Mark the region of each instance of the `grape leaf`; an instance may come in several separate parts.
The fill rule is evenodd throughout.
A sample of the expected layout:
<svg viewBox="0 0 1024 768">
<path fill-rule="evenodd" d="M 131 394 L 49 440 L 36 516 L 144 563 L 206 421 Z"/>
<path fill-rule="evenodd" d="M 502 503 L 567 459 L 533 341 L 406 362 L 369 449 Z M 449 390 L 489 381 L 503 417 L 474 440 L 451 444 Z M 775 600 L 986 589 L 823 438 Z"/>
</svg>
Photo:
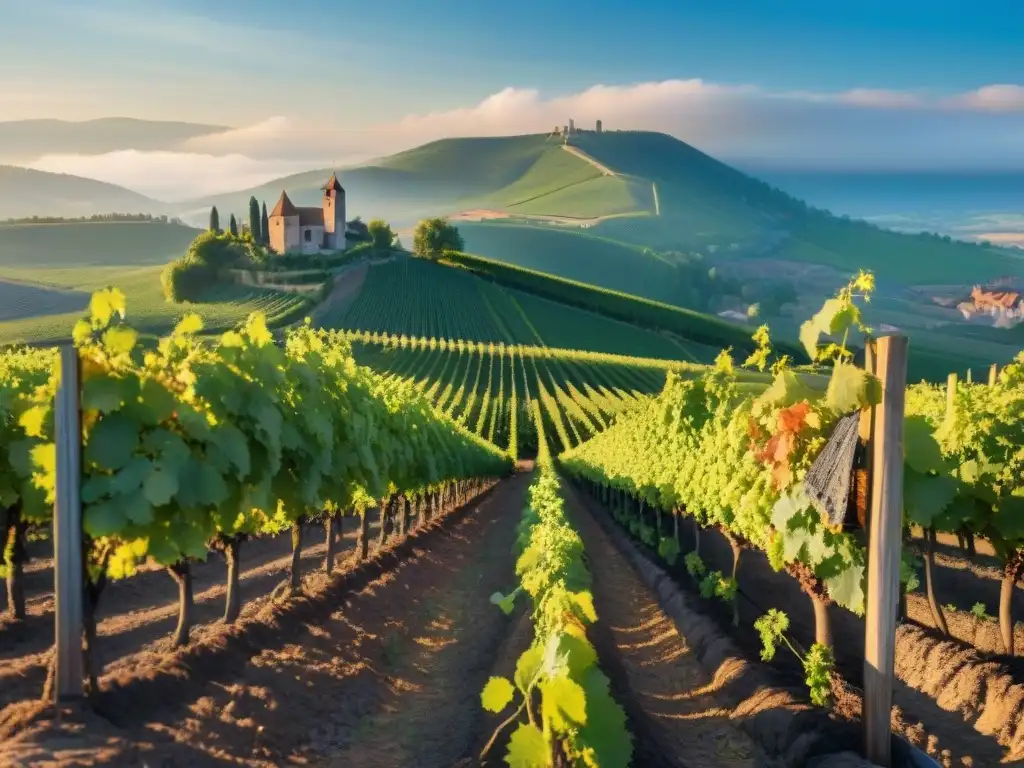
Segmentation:
<svg viewBox="0 0 1024 768">
<path fill-rule="evenodd" d="M 514 678 L 516 686 L 526 694 L 535 682 L 543 664 L 544 656 L 543 648 L 537 645 L 532 646 L 522 653 L 517 661 Z"/>
<path fill-rule="evenodd" d="M 942 471 L 944 463 L 940 447 L 934 436 L 933 429 L 925 416 L 918 415 L 904 417 L 904 454 L 906 463 L 914 470 L 922 474 Z"/>
<path fill-rule="evenodd" d="M 145 496 L 153 506 L 159 507 L 169 503 L 179 490 L 179 479 L 177 474 L 160 465 L 152 466 L 151 471 L 145 481 Z"/>
<path fill-rule="evenodd" d="M 833 369 L 826 394 L 826 405 L 835 414 L 844 415 L 878 403 L 881 398 L 881 385 L 877 378 L 871 375 L 865 370 L 845 361 L 837 361 Z"/>
<path fill-rule="evenodd" d="M 108 413 L 118 410 L 124 401 L 121 380 L 112 376 L 101 375 L 87 378 L 82 384 L 82 408 L 86 410 L 96 410 L 102 413 Z"/>
<path fill-rule="evenodd" d="M 542 705 L 544 716 L 552 722 L 556 729 L 566 730 L 586 723 L 586 699 L 584 690 L 575 680 L 564 676 L 560 676 L 545 680 L 541 683 L 542 699 Z"/>
<path fill-rule="evenodd" d="M 838 604 L 859 615 L 863 615 L 865 603 L 864 578 L 864 567 L 860 565 L 854 565 L 841 573 L 826 580 L 826 585 L 830 597 Z"/>
<path fill-rule="evenodd" d="M 548 764 L 549 751 L 542 733 L 537 727 L 526 723 L 521 723 L 512 734 L 509 740 L 506 762 L 509 768 L 546 768 Z"/>
<path fill-rule="evenodd" d="M 904 511 L 909 521 L 926 528 L 931 527 L 935 517 L 943 512 L 957 494 L 957 482 L 947 475 L 925 475 L 908 467 L 904 474 L 903 497 Z"/>
<path fill-rule="evenodd" d="M 83 515 L 83 530 L 91 537 L 96 538 L 113 535 L 121 531 L 127 521 L 127 517 L 123 505 L 114 501 L 108 500 L 86 506 Z"/>
<path fill-rule="evenodd" d="M 87 462 L 96 464 L 105 469 L 116 470 L 125 466 L 132 457 L 138 437 L 137 425 L 118 411 L 102 418 L 91 431 L 84 452 L 84 457 Z"/>
<path fill-rule="evenodd" d="M 499 713 L 512 701 L 514 694 L 514 687 L 505 677 L 491 676 L 481 695 L 482 706 L 486 710 L 493 713 Z"/>
<path fill-rule="evenodd" d="M 615 702 L 610 693 L 608 678 L 595 666 L 588 673 L 583 685 L 585 692 L 587 705 L 587 724 L 580 729 L 583 744 L 586 764 L 603 768 L 628 768 L 632 757 L 632 745 L 623 709 Z"/>
</svg>

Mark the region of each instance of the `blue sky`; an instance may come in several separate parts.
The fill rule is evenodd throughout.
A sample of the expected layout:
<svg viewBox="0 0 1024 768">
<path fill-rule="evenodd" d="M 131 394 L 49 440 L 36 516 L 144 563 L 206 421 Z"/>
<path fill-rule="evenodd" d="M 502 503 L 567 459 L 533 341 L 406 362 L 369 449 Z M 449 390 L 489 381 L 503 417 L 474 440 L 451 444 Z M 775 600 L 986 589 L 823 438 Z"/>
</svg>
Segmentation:
<svg viewBox="0 0 1024 768">
<path fill-rule="evenodd" d="M 115 116 L 213 123 L 238 129 L 192 142 L 172 153 L 95 158 L 35 157 L 33 167 L 63 169 L 131 186 L 179 175 L 184 185 L 206 172 L 213 184 L 359 161 L 446 136 L 537 132 L 573 117 L 582 125 L 601 117 L 607 127 L 667 131 L 725 160 L 753 167 L 807 168 L 1024 170 L 1024 0 L 566 0 L 521 0 L 515 3 L 454 0 L 0 0 L 0 120 L 42 117 L 76 120 Z"/>
<path fill-rule="evenodd" d="M 343 110 L 351 120 L 375 122 L 413 113 L 472 104 L 507 86 L 539 89 L 543 95 L 578 91 L 593 85 L 698 78 L 715 83 L 752 84 L 771 90 L 841 91 L 856 88 L 896 89 L 946 93 L 1024 79 L 1024 4 L 1016 0 L 856 0 L 663 0 L 520 0 L 512 4 L 471 0 L 205 0 L 0 0 L 0 70 L 14 73 L 15 98 L 6 100 L 11 117 L 46 116 L 74 118 L 122 113 L 146 117 L 172 117 L 236 124 L 279 114 L 286 107 L 303 116 L 316 110 L 312 96 L 324 89 L 362 108 Z M 292 101 L 280 93 L 297 80 L 303 84 Z M 224 91 L 240 95 L 234 104 Z"/>
</svg>

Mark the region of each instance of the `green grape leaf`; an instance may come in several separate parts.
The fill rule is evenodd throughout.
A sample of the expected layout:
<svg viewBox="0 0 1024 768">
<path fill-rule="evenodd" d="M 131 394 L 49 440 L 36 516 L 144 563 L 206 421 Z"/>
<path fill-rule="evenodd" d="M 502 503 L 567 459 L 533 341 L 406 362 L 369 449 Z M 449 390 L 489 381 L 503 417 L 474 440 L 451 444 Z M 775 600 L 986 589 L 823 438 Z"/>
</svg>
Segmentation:
<svg viewBox="0 0 1024 768">
<path fill-rule="evenodd" d="M 586 764 L 598 766 L 602 768 L 629 768 L 632 756 L 632 744 L 623 709 L 614 700 L 611 695 L 607 677 L 595 666 L 588 673 L 583 685 L 586 694 L 587 724 L 580 729 L 580 733 Z"/>
<path fill-rule="evenodd" d="M 826 585 L 830 597 L 838 604 L 859 615 L 863 615 L 865 605 L 864 574 L 865 568 L 861 565 L 854 565 L 837 575 L 826 580 Z"/>
<path fill-rule="evenodd" d="M 124 401 L 124 397 L 121 379 L 106 375 L 88 377 L 82 384 L 82 409 L 87 410 L 96 410 L 102 413 L 110 413 L 120 409 Z"/>
<path fill-rule="evenodd" d="M 564 632 L 556 636 L 556 652 L 560 657 L 565 659 L 568 666 L 568 674 L 574 679 L 580 679 L 585 671 L 595 664 L 597 660 L 597 653 L 585 635 L 577 635 Z"/>
<path fill-rule="evenodd" d="M 905 461 L 914 471 L 924 474 L 931 472 L 941 472 L 944 465 L 941 449 L 934 435 L 934 431 L 925 416 L 917 415 L 904 417 L 904 451 Z"/>
<path fill-rule="evenodd" d="M 140 488 L 152 470 L 152 462 L 147 458 L 134 455 L 123 468 L 110 477 L 105 492 L 112 494 L 128 494 Z M 93 476 L 93 479 L 97 480 L 105 476 Z"/>
<path fill-rule="evenodd" d="M 865 370 L 845 361 L 837 361 L 833 369 L 826 394 L 826 406 L 837 415 L 847 414 L 878 403 L 881 398 L 881 385 L 877 378 L 871 375 Z"/>
<path fill-rule="evenodd" d="M 511 735 L 509 741 L 506 762 L 509 768 L 547 768 L 550 751 L 543 734 L 536 726 L 525 723 L 521 723 Z"/>
<path fill-rule="evenodd" d="M 221 475 L 212 467 L 207 464 L 200 464 L 200 470 L 194 479 L 198 499 L 201 504 L 217 505 L 223 502 L 228 496 L 228 489 Z"/>
<path fill-rule="evenodd" d="M 571 597 L 573 601 L 579 608 L 584 618 L 591 623 L 597 622 L 597 614 L 594 605 L 593 594 L 589 591 L 572 592 Z"/>
<path fill-rule="evenodd" d="M 935 518 L 949 506 L 957 494 L 957 482 L 947 475 L 928 475 L 922 474 L 908 467 L 904 475 L 903 496 L 904 511 L 909 521 L 926 528 L 931 527 Z"/>
<path fill-rule="evenodd" d="M 38 405 L 27 409 L 20 416 L 18 422 L 27 436 L 32 437 L 41 438 L 45 436 L 44 430 L 50 410 L 47 406 Z"/>
<path fill-rule="evenodd" d="M 84 458 L 87 463 L 94 463 L 103 469 L 116 470 L 125 466 L 132 457 L 138 437 L 138 426 L 118 411 L 100 419 L 89 435 L 84 452 Z"/>
<path fill-rule="evenodd" d="M 124 326 L 116 326 L 107 329 L 103 335 L 103 346 L 112 354 L 126 354 L 130 353 L 137 343 L 138 334 L 134 329 Z"/>
<path fill-rule="evenodd" d="M 513 698 L 515 689 L 507 679 L 503 677 L 491 676 L 481 695 L 482 706 L 486 710 L 493 713 L 498 713 L 507 707 Z"/>
<path fill-rule="evenodd" d="M 559 676 L 542 681 L 540 687 L 542 694 L 542 708 L 545 718 L 549 719 L 557 730 L 568 730 L 586 723 L 586 698 L 584 690 L 575 680 L 564 676 Z"/>
<path fill-rule="evenodd" d="M 121 531 L 127 522 L 127 517 L 123 503 L 108 500 L 85 506 L 83 513 L 83 529 L 91 538 L 98 538 L 115 534 Z"/>
<path fill-rule="evenodd" d="M 153 506 L 159 507 L 169 503 L 179 490 L 179 479 L 177 474 L 157 464 L 152 469 L 145 481 L 145 496 Z"/>
<path fill-rule="evenodd" d="M 515 683 L 519 690 L 525 693 L 535 684 L 544 662 L 544 649 L 538 645 L 532 645 L 522 653 L 517 661 L 514 679 Z"/>
<path fill-rule="evenodd" d="M 174 394 L 158 382 L 152 379 L 147 379 L 142 384 L 139 396 L 139 406 L 144 422 L 152 426 L 167 421 L 171 416 L 176 408 L 177 402 Z"/>
<path fill-rule="evenodd" d="M 121 508 L 126 518 L 136 525 L 144 526 L 152 522 L 154 518 L 153 506 L 142 491 L 136 491 L 126 496 L 111 501 Z"/>
<path fill-rule="evenodd" d="M 834 298 L 825 301 L 821 309 L 813 316 L 801 325 L 799 337 L 811 360 L 816 360 L 818 352 L 818 343 L 822 335 L 836 335 L 842 333 L 856 321 L 856 306 L 847 304 L 839 299 Z"/>
</svg>

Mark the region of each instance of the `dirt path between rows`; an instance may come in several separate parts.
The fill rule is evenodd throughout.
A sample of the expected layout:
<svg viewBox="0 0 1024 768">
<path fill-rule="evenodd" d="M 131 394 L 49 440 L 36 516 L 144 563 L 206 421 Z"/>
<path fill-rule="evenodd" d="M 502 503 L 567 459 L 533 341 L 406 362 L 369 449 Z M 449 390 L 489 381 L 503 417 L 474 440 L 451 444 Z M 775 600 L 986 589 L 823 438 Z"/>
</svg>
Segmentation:
<svg viewBox="0 0 1024 768">
<path fill-rule="evenodd" d="M 177 622 L 177 587 L 163 569 L 145 567 L 131 578 L 111 583 L 102 594 L 98 614 L 98 661 L 104 667 L 116 665 L 132 653 L 160 651 L 169 644 L 169 637 Z M 24 622 L 13 623 L 6 619 L 0 620 L 0 709 L 13 702 L 38 696 L 45 680 L 47 659 L 54 641 L 54 607 L 52 558 L 42 555 L 29 565 L 26 581 L 28 616 Z M 245 613 L 257 612 L 269 599 L 273 588 L 285 578 L 291 561 L 290 533 L 245 543 L 241 549 L 240 597 Z M 206 561 L 193 564 L 194 600 L 193 622 L 197 628 L 216 621 L 223 615 L 226 589 L 226 564 L 220 555 L 210 555 Z M 323 527 L 306 526 L 301 568 L 308 574 L 323 565 L 326 547 Z M 338 543 L 338 566 L 354 552 L 357 525 L 353 517 L 343 520 L 343 540 Z M 371 510 L 371 540 L 376 541 L 377 515 Z"/>
<path fill-rule="evenodd" d="M 483 717 L 479 696 L 511 621 L 488 602 L 492 592 L 509 587 L 514 561 L 511 545 L 530 476 L 522 472 L 471 503 L 467 515 L 414 544 L 408 557 L 360 588 L 344 594 L 334 609 L 304 621 L 292 621 L 269 626 L 270 639 L 251 649 L 241 645 L 203 679 L 186 666 L 179 671 L 190 678 L 134 703 L 140 694 L 129 680 L 124 691 L 110 693 L 105 704 L 115 725 L 93 716 L 80 731 L 88 746 L 64 732 L 53 735 L 28 734 L 7 748 L 16 765 L 219 766 L 231 765 L 402 766 L 451 767 L 478 744 Z"/>
<path fill-rule="evenodd" d="M 613 695 L 625 707 L 635 739 L 633 765 L 653 768 L 687 766 L 691 768 L 752 768 L 765 762 L 756 744 L 730 721 L 730 712 L 720 706 L 715 697 L 716 682 L 707 675 L 652 593 L 645 586 L 585 508 L 576 490 L 566 484 L 564 490 L 568 515 L 582 537 L 593 580 L 593 592 L 598 617 L 594 637 L 602 667 L 612 680 Z"/>
</svg>

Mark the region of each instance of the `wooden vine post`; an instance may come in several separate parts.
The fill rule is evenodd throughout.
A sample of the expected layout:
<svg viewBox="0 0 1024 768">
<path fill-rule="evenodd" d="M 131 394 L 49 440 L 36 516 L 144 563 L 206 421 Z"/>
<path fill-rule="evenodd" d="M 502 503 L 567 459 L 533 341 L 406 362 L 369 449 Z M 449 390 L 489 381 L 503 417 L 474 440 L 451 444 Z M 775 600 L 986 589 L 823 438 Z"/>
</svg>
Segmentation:
<svg viewBox="0 0 1024 768">
<path fill-rule="evenodd" d="M 875 407 L 871 462 L 869 534 L 864 675 L 864 699 L 865 755 L 868 760 L 884 768 L 891 767 L 891 744 L 890 725 L 894 668 L 895 641 L 902 541 L 904 448 L 904 413 L 908 338 L 898 335 L 878 339 L 876 347 L 876 374 L 882 385 L 882 401 Z"/>
<path fill-rule="evenodd" d="M 60 382 L 55 401 L 56 485 L 53 528 L 54 544 L 55 620 L 55 703 L 64 703 L 80 699 L 83 694 L 83 662 L 82 639 L 84 584 L 80 485 L 81 471 L 80 361 L 78 350 L 69 344 L 60 348 Z"/>
</svg>

